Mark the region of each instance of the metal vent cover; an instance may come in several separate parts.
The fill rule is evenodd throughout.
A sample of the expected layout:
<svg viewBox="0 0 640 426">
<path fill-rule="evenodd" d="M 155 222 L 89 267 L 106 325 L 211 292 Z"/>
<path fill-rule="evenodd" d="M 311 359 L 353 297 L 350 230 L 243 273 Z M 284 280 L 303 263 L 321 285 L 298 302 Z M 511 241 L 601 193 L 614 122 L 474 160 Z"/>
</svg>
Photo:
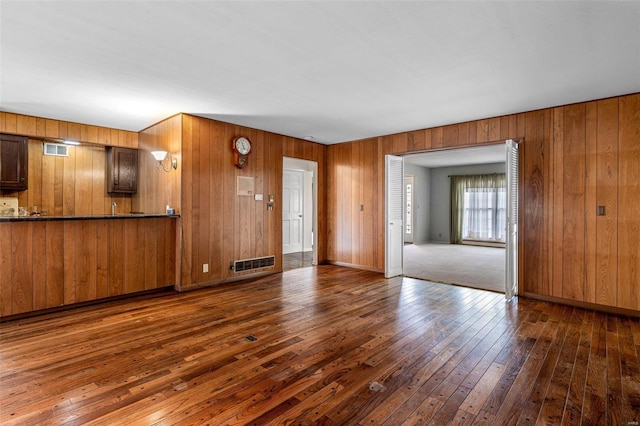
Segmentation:
<svg viewBox="0 0 640 426">
<path fill-rule="evenodd" d="M 240 272 L 259 269 L 276 265 L 275 264 L 275 256 L 270 256 L 262 257 L 258 258 L 246 259 L 234 261 L 233 266 L 233 270 L 236 272 Z"/>
</svg>

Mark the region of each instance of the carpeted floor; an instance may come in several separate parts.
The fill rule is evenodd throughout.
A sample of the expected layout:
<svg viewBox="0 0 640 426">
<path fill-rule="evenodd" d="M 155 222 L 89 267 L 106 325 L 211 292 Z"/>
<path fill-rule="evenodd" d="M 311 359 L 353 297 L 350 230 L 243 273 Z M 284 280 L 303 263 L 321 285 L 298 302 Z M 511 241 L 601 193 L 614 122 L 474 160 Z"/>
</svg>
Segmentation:
<svg viewBox="0 0 640 426">
<path fill-rule="evenodd" d="M 505 267 L 505 248 L 498 248 L 451 244 L 409 244 L 404 246 L 404 254 L 403 269 L 404 275 L 429 281 L 460 285 L 504 293 Z"/>
</svg>

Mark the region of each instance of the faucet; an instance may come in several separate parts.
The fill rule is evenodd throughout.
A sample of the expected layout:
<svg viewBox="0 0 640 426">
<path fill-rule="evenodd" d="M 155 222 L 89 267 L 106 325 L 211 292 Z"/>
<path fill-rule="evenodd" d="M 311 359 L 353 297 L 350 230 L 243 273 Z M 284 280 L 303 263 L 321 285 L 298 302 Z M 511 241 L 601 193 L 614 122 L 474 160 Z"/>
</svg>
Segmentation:
<svg viewBox="0 0 640 426">
<path fill-rule="evenodd" d="M 111 214 L 114 215 L 116 214 L 115 210 L 116 210 L 117 203 L 116 202 L 112 202 L 111 211 L 112 211 Z"/>
</svg>

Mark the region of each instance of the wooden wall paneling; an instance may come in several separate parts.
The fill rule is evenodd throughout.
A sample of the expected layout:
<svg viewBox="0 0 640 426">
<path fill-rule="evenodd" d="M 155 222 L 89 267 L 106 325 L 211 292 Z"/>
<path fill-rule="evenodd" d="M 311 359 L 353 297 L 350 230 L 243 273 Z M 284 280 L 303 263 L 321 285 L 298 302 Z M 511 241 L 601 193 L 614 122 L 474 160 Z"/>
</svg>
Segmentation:
<svg viewBox="0 0 640 426">
<path fill-rule="evenodd" d="M 553 211 L 553 273 L 552 296 L 557 297 L 563 297 L 563 273 L 564 247 L 563 243 L 564 227 L 564 146 L 564 111 L 563 107 L 553 108 L 554 116 L 554 147 L 553 168 L 554 173 L 553 180 L 553 192 L 554 196 L 553 203 L 554 208 Z"/>
<path fill-rule="evenodd" d="M 585 166 L 586 155 L 585 146 L 585 131 L 586 109 L 585 104 L 576 104 L 564 107 L 564 142 L 563 146 L 564 152 L 563 186 L 564 192 L 564 230 L 562 242 L 564 247 L 563 272 L 563 297 L 572 300 L 584 301 L 585 293 L 585 201 L 585 177 L 586 173 Z"/>
<path fill-rule="evenodd" d="M 518 131 L 518 124 L 517 126 L 518 121 L 517 119 L 518 115 L 514 114 L 515 115 L 511 115 L 507 116 L 509 124 L 509 131 L 508 138 L 518 138 L 524 135 L 523 133 Z"/>
<path fill-rule="evenodd" d="M 512 139 L 516 137 L 515 134 L 512 134 L 509 129 L 510 119 L 511 116 L 504 116 L 500 117 L 500 133 L 499 140 L 503 140 Z"/>
<path fill-rule="evenodd" d="M 222 205 L 223 225 L 221 232 L 223 247 L 223 264 L 238 260 L 234 251 L 235 243 L 235 239 L 240 232 L 237 229 L 237 199 L 236 201 L 237 184 L 235 167 L 232 164 L 232 153 L 231 148 L 223 149 L 225 161 L 222 184 L 224 200 Z M 230 144 L 233 138 L 236 135 L 232 125 L 221 125 L 224 131 L 221 143 L 224 145 L 227 140 Z M 225 267 L 223 274 L 223 279 L 233 276 L 233 271 Z"/>
<path fill-rule="evenodd" d="M 638 285 L 640 281 L 640 214 L 638 214 L 638 194 L 640 194 L 640 94 L 625 96 L 619 98 L 618 174 L 618 254 L 617 258 L 618 276 L 618 291 L 619 305 L 624 308 L 640 310 L 640 289 Z"/>
<path fill-rule="evenodd" d="M 361 261 L 363 265 L 368 265 L 375 268 L 378 248 L 378 243 L 375 232 L 377 224 L 379 204 L 377 198 L 378 174 L 376 170 L 377 163 L 375 142 L 370 139 L 363 141 L 362 152 L 362 192 L 361 198 L 364 209 L 361 213 L 361 220 L 362 224 L 361 229 Z"/>
<path fill-rule="evenodd" d="M 126 241 L 135 237 L 125 233 L 125 220 L 107 220 L 108 233 L 109 237 L 108 246 L 108 292 L 109 296 L 118 296 L 125 293 L 125 257 L 126 255 L 124 247 Z"/>
<path fill-rule="evenodd" d="M 37 135 L 37 126 L 36 117 L 21 115 L 16 116 L 16 133 L 29 136 L 30 135 Z"/>
<path fill-rule="evenodd" d="M 472 145 L 477 143 L 478 141 L 478 122 L 476 121 L 473 121 L 469 122 L 469 144 Z"/>
<path fill-rule="evenodd" d="M 362 188 L 364 184 L 363 175 L 362 141 L 352 143 L 351 160 L 352 167 L 350 169 L 351 180 L 345 181 L 345 186 L 349 186 L 348 203 L 347 211 L 350 215 L 351 230 L 349 234 L 345 235 L 348 239 L 348 243 L 351 245 L 348 255 L 348 263 L 358 265 L 362 264 L 362 232 L 363 212 L 359 210 L 362 203 Z M 399 140 L 398 135 L 394 135 L 394 151 L 399 148 Z M 407 145 L 404 145 L 405 150 Z"/>
<path fill-rule="evenodd" d="M 407 152 L 417 152 L 425 150 L 426 146 L 425 134 L 424 130 L 413 131 L 408 133 L 407 140 Z"/>
<path fill-rule="evenodd" d="M 78 229 L 81 223 L 77 221 L 64 221 L 63 226 L 64 233 L 63 240 L 64 247 L 63 254 L 63 283 L 64 304 L 72 304 L 79 301 L 76 293 L 77 289 L 76 280 L 77 280 L 76 267 L 76 263 L 78 256 L 76 242 L 79 238 Z M 119 243 L 119 248 L 122 249 L 122 239 Z"/>
<path fill-rule="evenodd" d="M 394 134 L 392 138 L 393 148 L 393 152 L 397 154 L 403 153 L 407 152 L 407 148 L 408 142 L 407 137 L 407 133 L 397 133 L 399 134 Z"/>
<path fill-rule="evenodd" d="M 255 222 L 252 219 L 252 208 L 255 204 L 253 195 L 244 195 L 242 196 L 236 195 L 235 201 L 236 203 L 237 213 L 234 217 L 234 228 L 236 232 L 234 234 L 234 260 L 241 259 L 245 259 L 254 257 L 252 249 L 255 243 L 253 239 L 254 235 Z M 235 169 L 236 177 L 240 176 L 253 178 L 255 183 L 255 177 L 254 173 L 255 169 L 255 155 L 251 155 L 248 166 L 243 169 Z M 247 134 L 251 139 L 251 134 L 246 129 L 242 129 L 242 134 Z M 241 133 L 236 133 L 236 135 L 240 135 Z M 233 137 L 228 139 L 233 140 Z M 259 150 L 261 148 L 255 147 Z"/>
<path fill-rule="evenodd" d="M 486 143 L 489 139 L 489 119 L 484 119 L 476 121 L 477 126 L 476 129 L 476 143 Z"/>
<path fill-rule="evenodd" d="M 159 279 L 162 275 L 159 271 L 160 264 L 159 253 L 159 242 L 166 242 L 164 234 L 164 218 L 154 218 L 140 221 L 144 234 L 144 244 L 143 248 L 144 254 L 144 290 L 150 290 L 158 287 Z"/>
<path fill-rule="evenodd" d="M 228 270 L 228 261 L 230 260 L 225 258 L 222 237 L 222 230 L 224 226 L 224 218 L 221 210 L 224 204 L 224 193 L 221 182 L 223 182 L 225 169 L 231 167 L 230 163 L 225 162 L 227 158 L 225 154 L 226 150 L 231 148 L 223 143 L 225 132 L 222 126 L 214 122 L 210 122 L 210 151 L 209 155 L 211 167 L 210 172 L 210 183 L 211 191 L 209 199 L 210 223 L 208 238 L 208 248 L 210 255 L 210 271 L 206 278 L 212 280 L 219 280 L 223 278 L 223 271 Z"/>
<path fill-rule="evenodd" d="M 32 275 L 30 281 L 33 293 L 33 309 L 42 309 L 47 308 L 47 287 L 46 289 L 47 279 L 46 275 L 48 265 L 35 264 L 32 268 Z M 47 259 L 46 255 L 47 241 L 46 222 L 34 222 L 32 226 L 32 263 L 34 259 Z"/>
<path fill-rule="evenodd" d="M 497 141 L 501 139 L 501 121 L 500 117 L 496 117 L 488 120 L 487 131 L 487 141 Z"/>
<path fill-rule="evenodd" d="M 344 161 L 343 157 L 344 153 L 344 148 L 343 144 L 337 144 L 332 150 L 335 163 L 332 175 L 335 185 L 331 187 L 336 191 L 333 194 L 335 202 L 333 207 L 336 216 L 335 227 L 332 228 L 332 232 L 334 236 L 334 249 L 330 260 L 336 261 L 340 261 L 341 257 L 342 243 L 341 232 L 342 228 L 345 224 L 343 216 L 344 212 L 342 204 L 342 189 L 340 185 L 342 181 L 342 176 L 344 165 Z"/>
<path fill-rule="evenodd" d="M 597 203 L 596 191 L 597 185 L 597 102 L 587 102 L 585 105 L 585 214 L 585 290 L 584 301 L 591 303 L 595 303 L 596 283 L 596 222 L 595 207 Z"/>
<path fill-rule="evenodd" d="M 20 192 L 20 195 L 26 195 L 27 200 L 23 199 L 19 200 L 19 205 L 27 207 L 37 205 L 42 210 L 46 210 L 49 208 L 43 205 L 43 166 L 42 161 L 38 161 L 43 157 L 42 152 L 43 147 L 42 143 L 38 143 L 34 141 L 28 141 L 28 154 L 29 158 L 28 175 L 29 186 L 27 191 Z"/>
<path fill-rule="evenodd" d="M 77 141 L 81 141 L 82 131 L 81 132 L 82 126 L 80 125 L 82 124 L 69 122 L 67 125 L 67 132 L 65 138 L 67 140 Z"/>
<path fill-rule="evenodd" d="M 51 157 L 51 161 L 54 163 L 53 168 L 53 183 L 52 187 L 53 193 L 53 209 L 49 208 L 49 211 L 53 210 L 53 214 L 57 216 L 63 215 L 63 195 L 64 173 L 64 169 L 65 159 L 61 157 Z"/>
<path fill-rule="evenodd" d="M 104 298 L 109 296 L 109 228 L 107 220 L 96 221 L 96 261 L 95 284 L 95 298 Z"/>
<path fill-rule="evenodd" d="M 353 211 L 349 208 L 352 204 L 353 188 L 350 184 L 354 178 L 353 175 L 358 170 L 359 164 L 354 162 L 354 151 L 353 153 L 354 144 L 349 144 L 343 148 L 341 175 L 338 182 L 342 182 L 339 189 L 341 198 L 340 207 L 342 218 L 342 227 L 339 229 L 341 241 L 339 255 L 339 261 L 347 263 L 352 263 L 353 259 L 352 242 L 352 230 L 354 226 L 353 217 Z M 393 138 L 389 138 L 390 147 L 393 147 Z"/>
<path fill-rule="evenodd" d="M 192 250 L 193 264 L 191 273 L 195 282 L 202 282 L 203 278 L 202 263 L 206 263 L 208 255 L 203 239 L 201 238 L 203 230 L 208 226 L 207 219 L 202 213 L 202 204 L 208 202 L 208 194 L 202 191 L 208 191 L 208 157 L 203 156 L 209 153 L 208 149 L 209 141 L 202 141 L 202 131 L 208 124 L 202 120 L 194 120 L 191 129 L 193 141 L 192 149 L 194 177 L 191 188 L 193 195 L 191 206 L 193 228 L 194 232 Z M 205 128 L 204 133 L 207 134 Z"/>
<path fill-rule="evenodd" d="M 597 152 L 596 167 L 597 183 L 595 205 L 605 205 L 605 216 L 594 216 L 593 206 L 589 206 L 593 211 L 586 213 L 596 218 L 596 234 L 595 303 L 603 304 L 611 306 L 618 306 L 618 277 L 617 273 L 618 245 L 618 160 L 618 131 L 619 103 L 618 97 L 597 102 Z"/>
<path fill-rule="evenodd" d="M 469 122 L 464 122 L 466 123 L 461 123 L 457 125 L 458 129 L 457 134 L 457 145 L 461 146 L 465 146 L 469 144 L 469 131 L 470 127 Z"/>
<path fill-rule="evenodd" d="M 46 119 L 45 136 L 48 138 L 58 138 L 60 137 L 59 130 L 59 121 L 56 120 Z"/>
<path fill-rule="evenodd" d="M 553 178 L 554 174 L 553 163 L 556 146 L 554 142 L 555 126 L 553 109 L 549 108 L 545 110 L 545 122 L 549 125 L 545 127 L 545 131 L 543 147 L 543 192 L 544 214 L 542 257 L 542 285 L 541 294 L 549 296 L 553 294 L 554 248 L 553 228 L 554 206 L 554 183 Z M 517 119 L 513 115 L 513 119 L 509 119 L 509 139 L 518 138 L 519 133 L 517 127 Z M 524 254 L 524 245 L 519 245 L 519 252 Z M 520 272 L 524 270 L 524 263 L 519 263 Z M 523 167 L 519 168 L 522 174 Z M 521 158 L 521 164 L 525 163 Z M 525 233 L 526 229 L 522 228 Z"/>
<path fill-rule="evenodd" d="M 68 157 L 64 158 L 63 183 L 62 201 L 63 209 L 63 215 L 74 215 L 75 209 L 75 198 L 76 174 L 75 163 L 76 165 L 76 150 L 70 149 L 68 152 Z"/>
<path fill-rule="evenodd" d="M 12 113 L 3 113 L 4 117 L 4 128 L 3 132 L 8 133 L 17 133 L 17 115 Z"/>
<path fill-rule="evenodd" d="M 95 126 L 83 124 L 82 126 L 81 124 L 81 140 L 86 142 L 93 143 L 97 143 L 98 141 L 98 130 L 97 126 Z"/>
<path fill-rule="evenodd" d="M 269 173 L 270 179 L 270 191 L 273 191 L 275 198 L 274 209 L 267 212 L 271 229 L 270 236 L 272 243 L 271 248 L 275 255 L 275 270 L 282 270 L 282 209 L 283 185 L 282 168 L 283 156 L 289 154 L 284 152 L 284 147 L 281 141 L 281 136 L 273 135 L 272 139 L 274 143 L 270 143 L 270 162 L 269 169 L 277 172 Z"/>
<path fill-rule="evenodd" d="M 13 248 L 12 250 L 13 243 L 12 232 L 13 224 L 9 222 L 0 223 L 0 276 L 2 276 L 2 282 L 0 285 L 0 315 L 4 316 L 12 314 L 13 284 Z"/>
<path fill-rule="evenodd" d="M 46 308 L 61 306 L 64 302 L 64 259 L 62 254 L 64 250 L 64 226 L 63 222 L 57 221 L 46 222 L 46 239 L 40 243 L 45 245 L 45 255 L 46 281 L 45 285 L 46 301 Z"/>
<path fill-rule="evenodd" d="M 165 231 L 164 235 L 166 238 L 165 242 L 161 247 L 159 244 L 159 249 L 163 247 L 164 258 L 159 257 L 159 259 L 164 259 L 164 276 L 160 283 L 164 286 L 174 285 L 179 284 L 178 276 L 176 269 L 178 265 L 176 256 L 178 252 L 179 242 L 179 235 L 177 232 L 179 220 L 166 218 L 164 221 L 165 225 Z"/>
<path fill-rule="evenodd" d="M 124 251 L 124 289 L 125 293 L 131 293 L 145 290 L 145 282 L 144 271 L 146 267 L 145 262 L 145 254 L 144 247 L 146 243 L 144 219 L 130 219 L 124 221 L 124 239 L 122 243 Z"/>
<path fill-rule="evenodd" d="M 96 299 L 97 268 L 97 229 L 95 221 L 88 220 L 86 221 L 79 221 L 76 227 L 76 301 L 80 302 L 94 300 Z M 138 267 L 142 266 L 144 264 L 139 264 Z"/>
<path fill-rule="evenodd" d="M 193 213 L 192 209 L 193 199 L 192 189 L 193 185 L 193 146 L 194 142 L 192 134 L 193 123 L 196 119 L 192 116 L 184 115 L 183 119 L 182 134 L 182 165 L 181 169 L 182 183 L 185 189 L 181 193 L 181 214 L 182 242 L 180 259 L 181 265 L 180 271 L 181 273 L 180 285 L 188 286 L 194 282 L 192 277 L 193 233 Z"/>
<path fill-rule="evenodd" d="M 382 137 L 375 139 L 377 158 L 377 164 L 376 171 L 379 181 L 377 188 L 378 210 L 378 219 L 376 223 L 377 227 L 376 237 L 379 245 L 376 263 L 376 267 L 383 271 L 384 271 L 385 261 L 385 240 L 386 236 L 385 231 L 385 221 L 386 217 L 385 206 L 386 201 L 385 194 L 386 171 L 385 170 L 385 155 L 389 154 L 385 149 Z M 430 147 L 432 140 L 432 134 L 429 130 L 425 135 L 427 142 L 426 146 Z"/>
<path fill-rule="evenodd" d="M 327 165 L 325 186 L 327 194 L 325 209 L 326 237 L 327 237 L 326 250 L 326 260 L 336 260 L 336 244 L 337 236 L 335 231 L 339 222 L 338 213 L 337 196 L 338 192 L 337 187 L 337 172 L 338 168 L 335 154 L 338 149 L 339 145 L 329 145 L 327 149 L 326 161 Z M 320 215 L 318 215 L 318 221 L 321 222 Z"/>
<path fill-rule="evenodd" d="M 111 145 L 111 140 L 110 142 L 111 137 L 110 133 L 110 129 L 101 127 L 99 127 L 98 130 L 98 143 L 104 145 Z"/>
<path fill-rule="evenodd" d="M 432 130 L 431 148 L 435 149 L 444 147 L 444 140 L 443 142 L 444 135 L 444 131 L 443 127 L 437 127 L 432 129 Z"/>
<path fill-rule="evenodd" d="M 324 262 L 327 258 L 327 227 L 328 225 L 326 219 L 328 217 L 327 210 L 327 184 L 326 186 L 327 161 L 326 154 L 327 150 L 325 146 L 319 144 L 315 144 L 316 157 L 318 160 L 318 175 L 317 179 L 318 201 L 318 245 L 317 249 L 318 253 L 318 262 Z"/>
<path fill-rule="evenodd" d="M 543 289 L 541 269 L 542 264 L 544 209 L 543 186 L 545 119 L 544 111 L 537 111 L 527 114 L 526 121 L 526 131 L 527 137 L 522 146 L 522 157 L 521 172 L 522 180 L 520 185 L 524 224 L 520 227 L 525 231 L 521 233 L 525 250 L 521 254 L 525 270 L 529 271 L 524 277 L 523 288 L 527 291 L 538 293 Z"/>
<path fill-rule="evenodd" d="M 457 124 L 455 125 L 449 125 L 443 127 L 443 147 L 454 147 L 459 145 L 459 128 Z"/>
<path fill-rule="evenodd" d="M 61 139 L 65 139 L 67 138 L 68 128 L 68 122 L 64 121 L 58 121 L 58 137 Z"/>
<path fill-rule="evenodd" d="M 91 182 L 91 203 L 89 214 L 96 215 L 111 214 L 111 206 L 112 198 L 107 194 L 106 173 L 106 153 L 103 147 L 90 147 L 91 160 L 92 166 L 91 172 L 92 177 Z M 120 213 L 124 213 L 123 206 L 117 206 L 116 211 Z"/>
<path fill-rule="evenodd" d="M 33 167 L 39 167 L 41 171 L 40 176 L 40 184 L 42 196 L 39 205 L 43 210 L 47 210 L 49 215 L 56 215 L 55 203 L 56 189 L 56 157 L 40 155 L 36 156 L 37 155 L 30 156 L 30 162 L 33 161 L 37 163 L 29 166 L 29 170 Z M 34 144 L 42 154 L 42 144 L 38 143 Z"/>
<path fill-rule="evenodd" d="M 32 232 L 33 228 L 27 222 L 14 222 L 12 225 L 12 245 L 11 249 L 12 253 L 12 270 L 11 272 L 13 285 L 12 290 L 12 306 L 11 313 L 16 314 L 31 311 L 33 308 L 33 297 L 32 270 L 33 266 L 32 261 L 33 241 Z"/>
<path fill-rule="evenodd" d="M 74 151 L 75 155 L 75 174 L 76 172 L 75 187 L 73 193 L 74 197 L 73 208 L 74 215 L 90 215 L 93 208 L 93 184 L 92 179 L 94 175 L 92 152 L 90 148 L 71 147 L 70 151 Z M 102 196 L 98 199 L 103 200 Z"/>
<path fill-rule="evenodd" d="M 264 200 L 265 186 L 265 179 L 268 181 L 269 174 L 277 171 L 273 170 L 268 170 L 265 166 L 265 162 L 268 155 L 264 138 L 264 132 L 260 132 L 253 130 L 252 136 L 258 149 L 253 156 L 255 183 L 255 194 L 263 194 L 263 201 L 257 201 L 251 196 L 251 223 L 255 224 L 253 231 L 254 252 L 253 257 L 260 257 L 276 253 L 274 247 L 273 251 L 268 244 L 268 238 L 265 238 L 265 228 L 268 217 L 266 213 L 266 205 Z"/>
</svg>

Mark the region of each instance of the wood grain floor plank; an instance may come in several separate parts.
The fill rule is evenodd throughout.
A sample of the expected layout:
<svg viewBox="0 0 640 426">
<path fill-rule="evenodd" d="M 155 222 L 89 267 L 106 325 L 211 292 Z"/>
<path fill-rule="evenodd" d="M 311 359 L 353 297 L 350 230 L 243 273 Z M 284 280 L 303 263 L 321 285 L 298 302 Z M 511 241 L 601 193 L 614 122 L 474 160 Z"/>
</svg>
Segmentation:
<svg viewBox="0 0 640 426">
<path fill-rule="evenodd" d="M 477 425 L 554 423 L 561 424 L 624 424 L 635 421 L 640 405 L 640 320 L 519 298 L 507 304 L 499 294 L 399 277 L 388 280 L 376 273 L 327 265 L 293 270 L 263 278 L 180 293 L 161 292 L 0 323 L 0 425 L 61 425 L 315 424 L 384 425 L 464 424 Z"/>
</svg>

